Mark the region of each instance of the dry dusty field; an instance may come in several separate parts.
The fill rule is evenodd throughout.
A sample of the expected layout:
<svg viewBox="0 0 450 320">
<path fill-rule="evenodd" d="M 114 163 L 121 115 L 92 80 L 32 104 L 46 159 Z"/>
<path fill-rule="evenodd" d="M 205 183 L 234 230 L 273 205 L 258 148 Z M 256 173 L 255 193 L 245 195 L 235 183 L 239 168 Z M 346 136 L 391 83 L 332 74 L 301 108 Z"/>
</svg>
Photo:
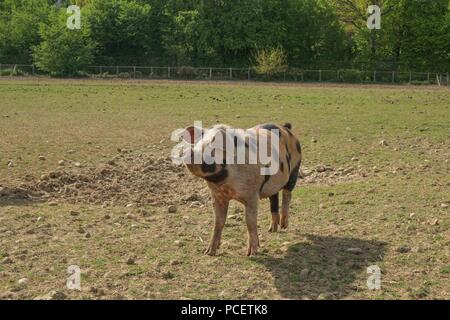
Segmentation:
<svg viewBox="0 0 450 320">
<path fill-rule="evenodd" d="M 355 299 L 450 299 L 450 89 L 445 87 L 311 85 L 236 83 L 23 79 L 2 79 L 0 83 L 0 299 Z M 173 144 L 169 137 L 173 130 L 193 124 L 193 120 L 202 120 L 206 127 L 218 122 L 244 128 L 265 122 L 292 123 L 294 132 L 302 141 L 304 157 L 302 176 L 294 193 L 289 230 L 273 234 L 268 232 L 270 217 L 268 200 L 261 200 L 259 223 L 262 250 L 256 257 L 246 258 L 246 229 L 241 205 L 234 203 L 230 210 L 219 255 L 215 257 L 203 256 L 212 228 L 213 216 L 205 183 L 190 176 L 183 167 L 173 166 L 169 157 Z M 367 266 L 376 265 L 381 269 L 381 289 L 367 289 Z M 81 290 L 69 290 L 66 285 L 70 265 L 78 265 L 81 271 Z"/>
</svg>

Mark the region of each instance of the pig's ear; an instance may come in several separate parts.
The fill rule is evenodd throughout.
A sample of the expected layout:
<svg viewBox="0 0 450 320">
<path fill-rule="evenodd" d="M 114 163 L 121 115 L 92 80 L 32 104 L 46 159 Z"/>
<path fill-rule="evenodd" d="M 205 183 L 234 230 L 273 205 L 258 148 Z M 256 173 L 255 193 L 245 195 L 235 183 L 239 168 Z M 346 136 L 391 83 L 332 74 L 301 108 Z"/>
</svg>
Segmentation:
<svg viewBox="0 0 450 320">
<path fill-rule="evenodd" d="M 185 128 L 185 129 L 182 136 L 183 140 L 187 142 L 188 143 L 192 144 L 192 145 L 197 143 L 198 141 L 202 139 L 203 133 L 204 130 L 201 128 L 193 126 L 192 126 Z"/>
</svg>

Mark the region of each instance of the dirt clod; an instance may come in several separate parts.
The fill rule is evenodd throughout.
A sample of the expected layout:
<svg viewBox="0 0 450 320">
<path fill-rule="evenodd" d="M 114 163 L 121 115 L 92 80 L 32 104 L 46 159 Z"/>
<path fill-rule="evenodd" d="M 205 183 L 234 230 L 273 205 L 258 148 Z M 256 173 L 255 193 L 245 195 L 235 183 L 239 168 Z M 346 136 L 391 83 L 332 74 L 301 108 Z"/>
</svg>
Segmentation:
<svg viewBox="0 0 450 320">
<path fill-rule="evenodd" d="M 168 212 L 171 213 L 176 213 L 177 211 L 177 207 L 173 205 L 172 205 L 168 207 Z"/>
<path fill-rule="evenodd" d="M 439 220 L 435 218 L 436 219 L 432 219 L 429 223 L 431 226 L 435 226 L 439 224 Z"/>
<path fill-rule="evenodd" d="M 67 298 L 66 294 L 60 291 L 58 291 L 52 290 L 47 294 L 40 296 L 34 298 L 34 300 L 63 300 Z"/>
<path fill-rule="evenodd" d="M 346 252 L 354 254 L 362 254 L 363 252 L 364 251 L 360 248 L 354 247 L 356 248 L 350 248 L 346 249 Z"/>
<path fill-rule="evenodd" d="M 2 264 L 10 264 L 14 263 L 12 259 L 8 257 L 6 257 L 2 260 Z"/>
<path fill-rule="evenodd" d="M 399 247 L 398 247 L 396 251 L 400 253 L 406 253 L 411 251 L 411 247 L 407 246 L 408 245 L 404 245 Z"/>
</svg>

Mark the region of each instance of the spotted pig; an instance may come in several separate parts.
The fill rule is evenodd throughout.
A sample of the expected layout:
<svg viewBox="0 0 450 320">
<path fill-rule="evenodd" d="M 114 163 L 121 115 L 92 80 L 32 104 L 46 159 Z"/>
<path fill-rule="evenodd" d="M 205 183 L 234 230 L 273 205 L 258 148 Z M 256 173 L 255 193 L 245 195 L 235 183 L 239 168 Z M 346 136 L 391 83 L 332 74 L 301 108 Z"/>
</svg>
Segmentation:
<svg viewBox="0 0 450 320">
<path fill-rule="evenodd" d="M 259 242 L 257 228 L 257 216 L 259 199 L 269 198 L 272 217 L 269 232 L 277 232 L 278 228 L 284 229 L 288 228 L 289 209 L 292 193 L 297 181 L 302 158 L 301 142 L 292 134 L 292 125 L 288 123 L 282 126 L 274 124 L 265 124 L 256 126 L 246 131 L 232 128 L 222 124 L 205 129 L 192 126 L 185 129 L 184 134 L 188 137 L 190 148 L 189 156 L 192 161 L 196 153 L 202 153 L 209 146 L 215 142 L 219 136 L 225 140 L 230 138 L 230 132 L 233 132 L 232 136 L 234 147 L 240 145 L 247 149 L 246 158 L 247 161 L 254 145 L 250 145 L 248 136 L 244 132 L 252 131 L 258 137 L 265 137 L 272 141 L 270 133 L 279 130 L 277 150 L 279 159 L 276 173 L 271 175 L 261 175 L 261 168 L 267 167 L 267 163 L 261 163 L 260 159 L 255 163 L 238 164 L 230 161 L 226 156 L 229 145 L 225 145 L 215 152 L 223 152 L 222 156 L 224 161 L 220 162 L 202 159 L 200 163 L 191 161 L 184 161 L 185 165 L 192 174 L 205 180 L 211 191 L 215 216 L 215 224 L 212 239 L 204 254 L 215 255 L 220 245 L 222 231 L 224 227 L 230 200 L 237 200 L 245 206 L 245 219 L 248 231 L 248 245 L 247 256 L 254 255 L 258 252 Z M 279 210 L 279 192 L 282 194 L 281 216 Z"/>
</svg>

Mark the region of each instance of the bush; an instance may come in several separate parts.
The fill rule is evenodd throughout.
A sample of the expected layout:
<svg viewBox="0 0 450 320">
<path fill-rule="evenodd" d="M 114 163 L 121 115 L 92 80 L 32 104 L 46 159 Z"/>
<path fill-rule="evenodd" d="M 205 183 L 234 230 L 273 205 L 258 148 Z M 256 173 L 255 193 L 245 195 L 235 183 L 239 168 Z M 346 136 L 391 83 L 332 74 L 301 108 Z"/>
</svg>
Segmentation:
<svg viewBox="0 0 450 320">
<path fill-rule="evenodd" d="M 29 75 L 28 73 L 20 69 L 16 66 L 15 66 L 11 68 L 2 68 L 1 73 L 0 71 L 0 76 L 25 76 Z"/>
<path fill-rule="evenodd" d="M 298 81 L 298 79 L 302 77 L 303 73 L 304 73 L 302 69 L 298 68 L 289 68 L 288 73 L 289 76 L 294 77 L 292 78 L 296 81 Z"/>
<path fill-rule="evenodd" d="M 259 50 L 256 54 L 254 58 L 256 64 L 253 69 L 259 74 L 265 74 L 267 79 L 270 80 L 274 74 L 285 71 L 287 67 L 286 64 L 286 55 L 281 47 L 276 48 Z"/>
<path fill-rule="evenodd" d="M 88 28 L 83 24 L 81 30 L 71 30 L 66 27 L 67 16 L 65 10 L 54 11 L 50 16 L 48 24 L 41 24 L 40 29 L 41 43 L 33 49 L 33 57 L 36 65 L 39 69 L 47 72 L 54 76 L 79 76 L 85 73 L 86 69 L 93 62 L 93 55 L 94 45 L 90 39 Z"/>
<path fill-rule="evenodd" d="M 339 75 L 339 77 L 338 81 L 349 83 L 356 83 L 363 82 L 364 80 L 364 74 L 360 70 L 348 69 L 343 69 L 345 70 L 340 70 Z"/>
<path fill-rule="evenodd" d="M 123 79 L 127 79 L 131 78 L 131 76 L 129 72 L 122 72 L 118 74 L 118 77 Z"/>
<path fill-rule="evenodd" d="M 182 66 L 178 68 L 177 69 L 177 75 L 178 75 L 183 78 L 191 78 L 196 76 L 196 71 L 193 67 L 187 66 Z"/>
<path fill-rule="evenodd" d="M 412 80 L 411 83 L 413 85 L 431 85 L 432 83 L 430 81 L 426 80 Z"/>
</svg>

